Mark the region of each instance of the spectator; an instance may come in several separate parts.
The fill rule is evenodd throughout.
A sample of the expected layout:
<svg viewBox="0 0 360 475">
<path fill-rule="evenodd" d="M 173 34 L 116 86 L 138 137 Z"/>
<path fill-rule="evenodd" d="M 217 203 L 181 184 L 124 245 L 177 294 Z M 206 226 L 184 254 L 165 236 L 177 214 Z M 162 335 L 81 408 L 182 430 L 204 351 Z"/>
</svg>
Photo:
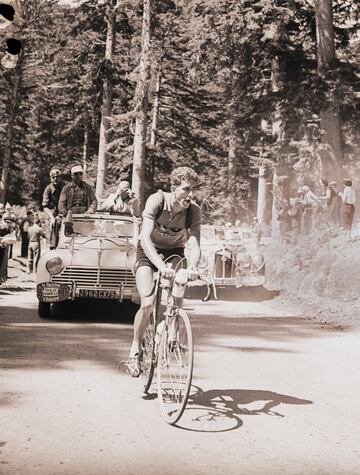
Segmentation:
<svg viewBox="0 0 360 475">
<path fill-rule="evenodd" d="M 27 258 L 28 254 L 29 242 L 29 236 L 28 232 L 29 228 L 32 223 L 32 213 L 31 211 L 27 211 L 27 216 L 21 220 L 20 225 L 21 247 L 21 257 L 23 258 Z"/>
<path fill-rule="evenodd" d="M 0 221 L 0 283 L 7 279 L 7 268 L 9 256 L 10 246 L 16 241 L 15 232 L 15 226 L 12 218 L 8 216 L 4 213 Z"/>
<path fill-rule="evenodd" d="M 257 217 L 254 217 L 252 221 L 252 227 L 251 225 L 252 230 L 256 236 L 257 240 L 257 248 L 259 248 L 261 243 L 261 240 L 263 233 L 262 227 L 260 223 L 259 222 Z"/>
<path fill-rule="evenodd" d="M 29 239 L 28 262 L 28 273 L 35 271 L 36 273 L 38 264 L 41 254 L 41 237 L 45 238 L 45 232 L 41 228 L 40 223 L 40 219 L 36 218 L 31 226 L 30 226 L 28 231 L 29 235 Z"/>
<path fill-rule="evenodd" d="M 312 230 L 313 224 L 320 224 L 320 219 L 321 211 L 323 207 L 320 200 L 316 194 L 312 192 L 308 185 L 304 185 L 302 188 L 303 194 L 302 203 L 303 207 L 302 220 L 302 229 L 305 234 L 309 234 Z"/>
<path fill-rule="evenodd" d="M 135 193 L 131 189 L 129 181 L 121 181 L 115 193 L 111 194 L 104 202 L 101 207 L 102 210 L 109 210 L 117 212 L 130 214 L 136 216 L 140 216 L 139 202 L 135 196 Z"/>
<path fill-rule="evenodd" d="M 341 219 L 340 214 L 342 201 L 337 190 L 337 185 L 336 181 L 330 181 L 329 184 L 330 195 L 327 202 L 328 216 L 328 221 L 336 225 L 341 225 Z"/>
<path fill-rule="evenodd" d="M 71 170 L 72 182 L 65 185 L 62 189 L 58 205 L 60 215 L 66 216 L 69 211 L 76 214 L 91 214 L 96 212 L 97 204 L 95 193 L 91 185 L 83 181 L 83 171 L 81 166 L 73 166 Z"/>
<path fill-rule="evenodd" d="M 3 221 L 8 224 L 8 228 L 9 227 L 13 237 L 12 242 L 8 244 L 8 259 L 12 259 L 13 257 L 13 246 L 16 241 L 16 237 L 18 233 L 18 227 L 16 215 L 12 212 L 11 207 L 8 202 L 5 208 L 5 212 L 3 215 Z"/>
<path fill-rule="evenodd" d="M 61 178 L 61 171 L 57 168 L 53 168 L 50 172 L 50 183 L 45 189 L 43 195 L 43 200 L 42 204 L 45 213 L 49 216 L 51 229 L 50 236 L 50 249 L 53 249 L 57 247 L 58 239 L 59 236 L 60 220 L 58 217 L 59 213 L 58 206 L 61 193 L 62 190 L 66 184 Z"/>
<path fill-rule="evenodd" d="M 280 232 L 283 245 L 290 242 L 292 228 L 291 225 L 290 204 L 288 200 L 284 200 L 280 208 L 280 210 L 277 218 L 280 223 Z"/>
<path fill-rule="evenodd" d="M 352 180 L 348 178 L 343 180 L 344 188 L 343 192 L 340 192 L 339 195 L 343 202 L 343 219 L 344 225 L 347 230 L 347 237 L 349 241 L 351 238 L 351 234 L 354 212 L 355 210 L 356 196 L 355 192 L 352 187 Z"/>
<path fill-rule="evenodd" d="M 302 186 L 295 193 L 295 197 L 290 199 L 290 209 L 289 213 L 291 217 L 291 226 L 294 239 L 295 240 L 295 236 L 301 232 L 301 228 L 302 212 L 303 206 L 302 201 L 303 195 Z"/>
</svg>

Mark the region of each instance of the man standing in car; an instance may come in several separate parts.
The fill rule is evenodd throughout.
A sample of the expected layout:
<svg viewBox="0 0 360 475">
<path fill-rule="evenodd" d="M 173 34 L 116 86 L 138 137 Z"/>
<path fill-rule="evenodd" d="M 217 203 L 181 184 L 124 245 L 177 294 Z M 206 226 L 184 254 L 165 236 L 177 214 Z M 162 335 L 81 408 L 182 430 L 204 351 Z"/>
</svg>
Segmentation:
<svg viewBox="0 0 360 475">
<path fill-rule="evenodd" d="M 58 206 L 59 201 L 62 189 L 66 184 L 61 178 L 61 171 L 57 168 L 53 168 L 50 172 L 50 183 L 45 189 L 43 195 L 43 200 L 42 205 L 45 213 L 49 216 L 50 220 L 51 229 L 50 238 L 50 249 L 55 249 L 57 245 L 59 233 L 60 224 L 60 220 L 58 218 L 59 213 Z"/>
<path fill-rule="evenodd" d="M 64 186 L 61 193 L 59 201 L 59 214 L 65 217 L 69 211 L 76 214 L 92 214 L 96 212 L 97 206 L 97 201 L 93 187 L 84 181 L 83 180 L 83 170 L 81 166 L 77 165 L 71 168 L 72 182 Z"/>
</svg>

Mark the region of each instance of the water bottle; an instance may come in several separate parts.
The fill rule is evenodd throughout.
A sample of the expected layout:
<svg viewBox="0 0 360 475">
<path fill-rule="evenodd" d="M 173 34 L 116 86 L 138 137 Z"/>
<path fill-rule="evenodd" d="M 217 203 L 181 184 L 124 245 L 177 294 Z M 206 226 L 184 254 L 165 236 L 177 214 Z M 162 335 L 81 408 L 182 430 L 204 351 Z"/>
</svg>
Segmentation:
<svg viewBox="0 0 360 475">
<path fill-rule="evenodd" d="M 186 269 L 182 269 L 176 273 L 176 275 L 172 291 L 172 296 L 176 298 L 183 298 L 185 292 L 185 288 L 188 281 L 188 277 Z"/>
</svg>

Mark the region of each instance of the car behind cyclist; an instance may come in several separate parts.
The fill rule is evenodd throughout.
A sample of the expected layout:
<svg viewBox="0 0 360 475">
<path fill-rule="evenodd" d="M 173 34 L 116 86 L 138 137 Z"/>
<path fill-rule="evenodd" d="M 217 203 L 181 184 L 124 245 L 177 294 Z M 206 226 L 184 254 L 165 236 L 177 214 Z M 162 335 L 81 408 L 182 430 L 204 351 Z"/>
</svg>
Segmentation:
<svg viewBox="0 0 360 475">
<path fill-rule="evenodd" d="M 198 275 L 196 268 L 200 257 L 200 239 L 201 209 L 192 199 L 194 190 L 200 181 L 198 176 L 190 167 L 179 167 L 174 169 L 170 176 L 171 192 L 167 193 L 160 190 L 149 197 L 142 215 L 143 219 L 135 267 L 136 284 L 140 295 L 141 304 L 134 321 L 134 335 L 129 357 L 126 364 L 131 376 L 138 377 L 140 373 L 141 342 L 152 311 L 155 303 L 154 286 L 154 272 L 159 271 L 163 276 L 171 278 L 175 271 L 166 266 L 163 260 L 175 254 L 184 257 L 184 248 L 187 243 L 190 250 L 187 265 L 189 280 L 195 280 Z"/>
</svg>

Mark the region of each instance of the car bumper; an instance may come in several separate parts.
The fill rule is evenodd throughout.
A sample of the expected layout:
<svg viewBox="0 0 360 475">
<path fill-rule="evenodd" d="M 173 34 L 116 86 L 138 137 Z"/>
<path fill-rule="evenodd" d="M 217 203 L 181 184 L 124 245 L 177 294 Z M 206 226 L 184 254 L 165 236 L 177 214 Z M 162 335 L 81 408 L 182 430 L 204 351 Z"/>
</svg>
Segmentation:
<svg viewBox="0 0 360 475">
<path fill-rule="evenodd" d="M 136 299 L 137 293 L 136 288 L 125 287 L 125 285 L 121 284 L 115 287 L 93 286 L 89 287 L 85 286 L 77 286 L 76 283 L 68 284 L 58 284 L 50 282 L 37 284 L 37 296 L 39 301 L 42 302 L 54 303 L 66 300 L 85 299 L 96 299 L 101 300 L 108 299 L 121 301 L 125 299 Z"/>
<path fill-rule="evenodd" d="M 261 286 L 265 284 L 265 276 L 261 275 L 251 275 L 241 276 L 243 275 L 235 277 L 223 278 L 214 277 L 213 281 L 216 286 L 224 287 L 229 286 L 234 286 L 238 288 L 240 287 L 244 287 Z"/>
</svg>

